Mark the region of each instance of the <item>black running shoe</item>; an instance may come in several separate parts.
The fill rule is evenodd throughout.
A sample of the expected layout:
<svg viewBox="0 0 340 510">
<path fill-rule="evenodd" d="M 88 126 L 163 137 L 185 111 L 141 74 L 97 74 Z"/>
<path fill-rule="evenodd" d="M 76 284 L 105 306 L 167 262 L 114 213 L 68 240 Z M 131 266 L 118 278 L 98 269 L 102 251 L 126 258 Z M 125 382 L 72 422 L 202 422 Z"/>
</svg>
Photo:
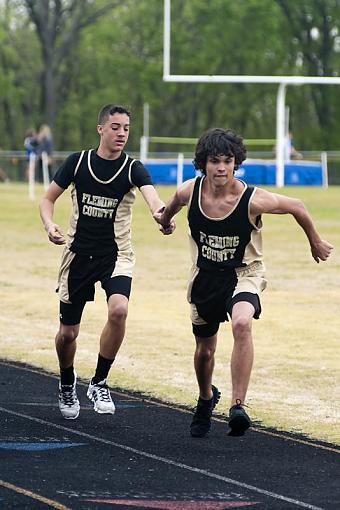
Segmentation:
<svg viewBox="0 0 340 510">
<path fill-rule="evenodd" d="M 211 420 L 212 412 L 219 400 L 221 395 L 218 389 L 213 384 L 212 387 L 213 397 L 209 400 L 204 400 L 199 397 L 193 418 L 192 422 L 190 426 L 190 432 L 192 437 L 203 437 L 210 431 L 211 425 Z"/>
<path fill-rule="evenodd" d="M 244 435 L 245 431 L 251 426 L 251 420 L 242 406 L 241 400 L 237 399 L 236 404 L 231 407 L 229 411 L 229 418 L 228 423 L 230 431 L 229 431 L 228 435 L 233 436 L 240 436 Z"/>
</svg>

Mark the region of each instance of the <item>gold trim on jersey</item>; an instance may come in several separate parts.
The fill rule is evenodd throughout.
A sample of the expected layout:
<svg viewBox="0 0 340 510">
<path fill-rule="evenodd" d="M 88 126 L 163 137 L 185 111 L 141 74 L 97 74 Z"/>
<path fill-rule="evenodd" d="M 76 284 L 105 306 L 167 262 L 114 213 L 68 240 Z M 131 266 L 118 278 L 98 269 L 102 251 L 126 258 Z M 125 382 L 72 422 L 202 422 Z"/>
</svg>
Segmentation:
<svg viewBox="0 0 340 510">
<path fill-rule="evenodd" d="M 247 184 L 239 179 L 236 179 L 244 185 L 244 189 L 243 190 L 239 196 L 237 201 L 228 213 L 221 217 L 215 218 L 217 217 L 211 217 L 206 214 L 203 210 L 201 203 L 202 188 L 203 182 L 206 177 L 203 177 L 199 185 L 198 196 L 198 205 L 199 209 L 203 216 L 212 221 L 222 221 L 230 216 L 238 206 L 243 195 L 248 187 Z"/>
<path fill-rule="evenodd" d="M 85 150 L 83 150 L 80 155 L 79 160 L 78 158 L 78 162 L 74 171 L 74 176 L 76 176 L 78 169 L 80 166 L 82 160 L 85 153 Z"/>
<path fill-rule="evenodd" d="M 73 184 L 71 191 L 72 208 L 72 212 L 69 225 L 67 242 L 67 246 L 69 249 L 74 239 L 75 234 L 77 229 L 77 226 L 79 218 L 79 210 L 77 198 L 77 194 L 76 189 L 74 183 Z"/>
<path fill-rule="evenodd" d="M 133 159 L 130 164 L 129 166 L 128 177 L 129 181 L 132 186 L 136 186 L 135 185 L 132 180 L 132 167 L 133 163 L 137 160 Z"/>
<path fill-rule="evenodd" d="M 102 184 L 110 184 L 121 172 L 124 168 L 128 160 L 128 155 L 126 154 L 124 161 L 120 168 L 118 170 L 109 180 L 105 181 L 98 178 L 95 174 L 91 166 L 90 158 L 92 150 L 94 149 L 90 149 L 88 152 L 88 168 L 90 173 L 94 179 L 98 182 Z"/>
<path fill-rule="evenodd" d="M 132 271 L 135 264 L 135 256 L 132 248 L 131 239 L 131 228 L 130 228 L 132 217 L 132 206 L 134 202 L 136 194 L 134 189 L 132 188 L 124 197 L 117 209 L 114 224 L 115 241 L 118 249 L 118 255 L 114 270 L 111 277 L 120 276 L 127 276 L 132 277 Z"/>
<path fill-rule="evenodd" d="M 187 206 L 187 217 L 188 217 L 190 209 L 193 196 L 196 180 L 199 178 L 197 177 L 193 179 L 192 187 L 191 190 L 189 200 Z"/>
<path fill-rule="evenodd" d="M 258 188 L 256 187 L 254 187 L 253 191 L 249 199 L 248 204 L 248 219 L 250 224 L 258 231 L 260 231 L 262 228 L 262 221 L 261 218 L 257 225 L 252 219 L 250 212 L 251 203 L 256 192 Z"/>
</svg>

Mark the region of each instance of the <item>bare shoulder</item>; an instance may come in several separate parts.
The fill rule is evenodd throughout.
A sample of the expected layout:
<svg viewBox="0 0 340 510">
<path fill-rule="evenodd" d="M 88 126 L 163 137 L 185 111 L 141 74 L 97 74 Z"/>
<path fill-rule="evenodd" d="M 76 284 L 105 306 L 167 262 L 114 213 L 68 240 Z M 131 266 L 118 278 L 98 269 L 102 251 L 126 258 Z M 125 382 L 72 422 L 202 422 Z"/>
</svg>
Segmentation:
<svg viewBox="0 0 340 510">
<path fill-rule="evenodd" d="M 189 202 L 193 189 L 195 181 L 195 178 L 186 181 L 180 186 L 178 188 L 176 192 L 176 194 L 177 198 L 181 205 L 187 205 Z"/>
<path fill-rule="evenodd" d="M 273 194 L 261 188 L 255 187 L 255 190 L 252 196 L 250 204 L 250 213 L 255 216 L 256 216 L 265 212 L 266 207 L 266 203 L 272 199 L 271 195 Z"/>
<path fill-rule="evenodd" d="M 250 211 L 251 215 L 256 216 L 265 213 L 280 214 L 289 213 L 293 213 L 296 208 L 297 207 L 301 206 L 302 202 L 300 200 L 276 193 L 270 192 L 261 188 L 255 188 L 255 192 L 252 198 L 250 205 Z"/>
</svg>

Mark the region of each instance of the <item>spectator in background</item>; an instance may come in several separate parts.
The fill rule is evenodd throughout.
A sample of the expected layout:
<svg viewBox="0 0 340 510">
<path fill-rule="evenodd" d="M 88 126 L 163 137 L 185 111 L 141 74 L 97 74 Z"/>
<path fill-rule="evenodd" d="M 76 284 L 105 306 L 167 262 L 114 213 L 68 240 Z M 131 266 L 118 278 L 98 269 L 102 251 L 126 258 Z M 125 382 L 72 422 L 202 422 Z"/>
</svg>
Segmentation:
<svg viewBox="0 0 340 510">
<path fill-rule="evenodd" d="M 38 142 L 37 134 L 35 130 L 33 129 L 28 129 L 26 132 L 24 141 L 24 145 L 26 152 L 27 159 L 29 160 L 29 158 L 32 153 L 37 154 Z"/>
<path fill-rule="evenodd" d="M 24 142 L 24 146 L 26 153 L 27 166 L 26 167 L 26 177 L 28 180 L 29 170 L 29 164 L 31 156 L 32 155 L 33 155 L 37 156 L 38 148 L 38 144 L 39 144 L 36 131 L 32 128 L 31 128 L 26 131 Z"/>
<path fill-rule="evenodd" d="M 43 175 L 43 153 L 45 153 L 47 158 L 48 172 L 49 176 L 51 176 L 52 162 L 53 144 L 53 140 L 51 128 L 46 124 L 42 124 L 37 135 L 38 146 L 39 166 L 39 171 L 40 175 Z"/>
<path fill-rule="evenodd" d="M 303 159 L 303 155 L 298 151 L 295 149 L 293 141 L 293 137 L 292 132 L 290 132 L 285 136 L 284 143 L 284 159 L 285 161 L 289 161 L 293 159 L 297 160 L 298 159 Z M 273 154 L 275 158 L 276 156 L 276 143 L 273 147 Z"/>
<path fill-rule="evenodd" d="M 295 149 L 293 141 L 293 136 L 291 132 L 289 132 L 288 135 L 285 140 L 285 160 L 290 161 L 288 160 L 295 159 L 303 159 L 303 157 L 301 153 Z"/>
</svg>

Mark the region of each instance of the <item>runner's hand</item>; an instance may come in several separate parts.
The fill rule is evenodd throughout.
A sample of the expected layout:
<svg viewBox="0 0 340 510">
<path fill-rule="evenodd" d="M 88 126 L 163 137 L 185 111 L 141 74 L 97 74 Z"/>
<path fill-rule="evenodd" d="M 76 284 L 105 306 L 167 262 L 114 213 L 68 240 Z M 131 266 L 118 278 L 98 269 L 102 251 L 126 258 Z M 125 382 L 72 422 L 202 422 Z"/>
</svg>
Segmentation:
<svg viewBox="0 0 340 510">
<path fill-rule="evenodd" d="M 330 255 L 333 248 L 331 244 L 326 241 L 321 239 L 320 241 L 314 244 L 311 248 L 312 255 L 315 261 L 319 264 L 320 260 L 325 261 Z"/>
<path fill-rule="evenodd" d="M 49 240 L 53 243 L 59 245 L 65 244 L 66 241 L 63 233 L 59 225 L 53 223 L 49 225 L 47 229 L 46 229 Z"/>
<path fill-rule="evenodd" d="M 176 228 L 176 223 L 174 219 L 172 219 L 169 225 L 165 226 L 159 224 L 159 229 L 162 234 L 163 232 L 163 235 L 169 235 L 173 233 Z"/>
</svg>

